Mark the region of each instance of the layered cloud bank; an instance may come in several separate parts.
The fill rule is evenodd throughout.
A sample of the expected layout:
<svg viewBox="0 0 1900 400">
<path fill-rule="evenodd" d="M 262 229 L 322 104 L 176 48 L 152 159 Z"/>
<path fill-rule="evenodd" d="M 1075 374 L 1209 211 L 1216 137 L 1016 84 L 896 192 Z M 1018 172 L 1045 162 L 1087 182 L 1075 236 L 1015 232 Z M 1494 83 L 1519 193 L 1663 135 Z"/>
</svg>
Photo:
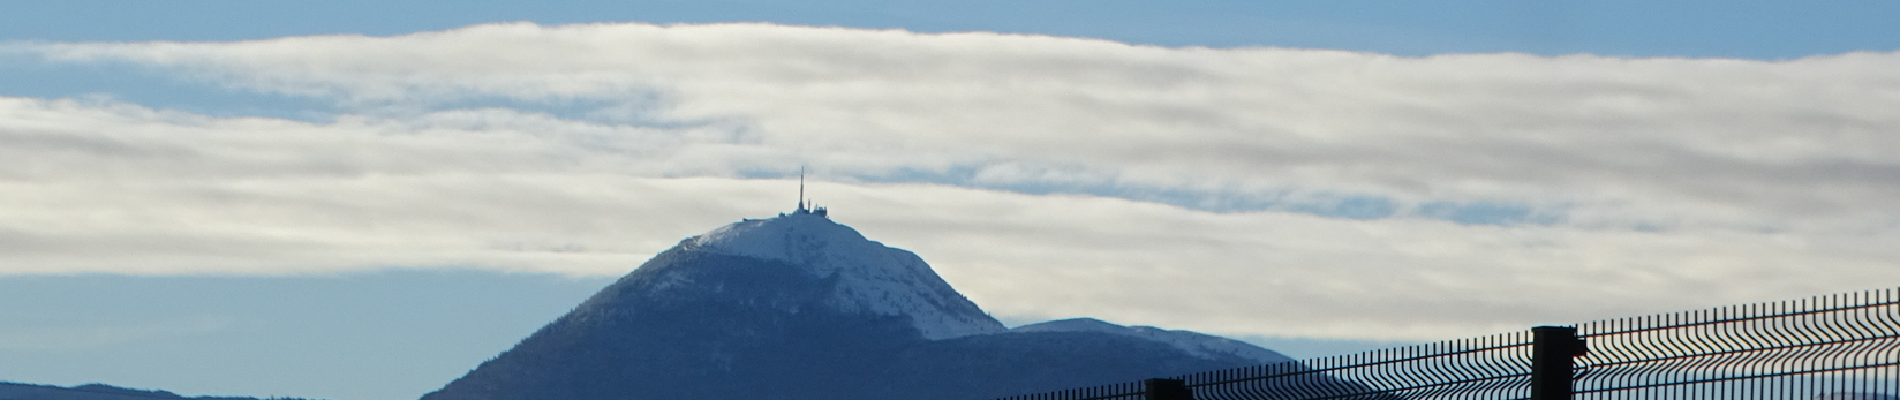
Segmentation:
<svg viewBox="0 0 1900 400">
<path fill-rule="evenodd" d="M 0 51 L 64 65 L 122 64 L 237 91 L 323 100 L 345 111 L 318 121 L 206 116 L 108 100 L 0 98 L 0 211 L 0 274 L 107 273 L 309 273 L 394 267 L 465 267 L 616 275 L 688 234 L 790 208 L 792 185 L 780 179 L 805 164 L 817 171 L 816 197 L 873 239 L 917 251 L 974 300 L 997 314 L 1030 317 L 1097 316 L 1121 322 L 1259 335 L 1432 339 L 1594 318 L 1887 286 L 1900 234 L 1900 90 L 1900 53 L 1863 53 L 1780 61 L 1475 54 L 1416 58 L 1307 49 L 1143 47 L 1097 40 L 988 34 L 939 34 L 765 25 L 499 25 L 389 37 L 328 36 L 217 43 L 36 43 L 3 45 Z"/>
</svg>

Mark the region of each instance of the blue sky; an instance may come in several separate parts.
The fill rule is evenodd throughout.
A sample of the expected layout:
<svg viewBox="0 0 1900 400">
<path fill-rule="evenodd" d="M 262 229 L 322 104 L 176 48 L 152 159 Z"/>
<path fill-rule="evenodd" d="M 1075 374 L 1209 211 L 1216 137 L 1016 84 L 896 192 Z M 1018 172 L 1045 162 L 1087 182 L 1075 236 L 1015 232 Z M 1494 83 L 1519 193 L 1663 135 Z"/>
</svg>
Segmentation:
<svg viewBox="0 0 1900 400">
<path fill-rule="evenodd" d="M 1163 3 L 1127 1 L 965 2 L 931 1 L 905 2 L 873 1 L 797 2 L 751 1 L 562 1 L 527 3 L 494 1 L 340 1 L 316 3 L 184 0 L 161 3 L 130 1 L 22 2 L 9 5 L 9 14 L 0 17 L 0 38 L 61 41 L 164 40 L 234 40 L 335 33 L 390 35 L 500 21 L 532 21 L 548 24 L 624 21 L 687 23 L 750 21 L 924 31 L 988 31 L 1102 38 L 1132 43 L 1171 46 L 1279 46 L 1342 49 L 1409 55 L 1480 52 L 1581 53 L 1612 55 L 1761 58 L 1774 59 L 1859 51 L 1891 51 L 1896 30 L 1889 22 L 1900 6 L 1880 1 L 1796 2 L 1776 1 L 1684 2 L 1603 1 L 1583 2 L 1481 1 L 1415 2 L 1381 1 L 1298 2 L 1198 1 Z"/>
<path fill-rule="evenodd" d="M 430 2 L 85 1 L 12 3 L 0 17 L 0 167 L 0 320 L 0 380 L 68 385 L 96 382 L 205 394 L 375 399 L 416 398 L 501 350 L 664 247 L 732 221 L 784 212 L 798 165 L 812 167 L 814 198 L 872 239 L 917 252 L 983 308 L 1012 324 L 1078 316 L 1230 335 L 1302 356 L 1580 321 L 1891 286 L 1899 236 L 1900 149 L 1898 4 L 1866 2 L 1148 2 Z M 1526 296 L 1554 297 L 1552 305 L 1525 305 Z"/>
</svg>

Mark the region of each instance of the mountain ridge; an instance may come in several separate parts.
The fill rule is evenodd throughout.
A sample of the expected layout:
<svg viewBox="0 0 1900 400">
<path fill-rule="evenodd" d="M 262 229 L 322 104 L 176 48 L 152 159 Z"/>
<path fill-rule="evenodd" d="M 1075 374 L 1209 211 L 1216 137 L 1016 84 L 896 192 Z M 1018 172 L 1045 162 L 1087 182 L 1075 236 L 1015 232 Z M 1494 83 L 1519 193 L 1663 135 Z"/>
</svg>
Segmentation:
<svg viewBox="0 0 1900 400">
<path fill-rule="evenodd" d="M 32 384 L 6 381 L 0 381 L 0 399 L 13 400 L 149 400 L 153 399 L 168 400 L 309 400 L 300 398 L 273 397 L 261 399 L 253 397 L 208 395 L 200 396 L 185 396 L 163 390 L 139 389 L 94 383 L 65 387 L 53 385 Z"/>
<path fill-rule="evenodd" d="M 1011 332 L 1099 332 L 1110 333 L 1162 342 L 1198 357 L 1213 359 L 1236 357 L 1261 364 L 1295 361 L 1277 352 L 1236 340 L 1191 331 L 1163 329 L 1151 326 L 1123 326 L 1092 318 L 1071 318 L 1025 325 L 1011 328 Z"/>
</svg>

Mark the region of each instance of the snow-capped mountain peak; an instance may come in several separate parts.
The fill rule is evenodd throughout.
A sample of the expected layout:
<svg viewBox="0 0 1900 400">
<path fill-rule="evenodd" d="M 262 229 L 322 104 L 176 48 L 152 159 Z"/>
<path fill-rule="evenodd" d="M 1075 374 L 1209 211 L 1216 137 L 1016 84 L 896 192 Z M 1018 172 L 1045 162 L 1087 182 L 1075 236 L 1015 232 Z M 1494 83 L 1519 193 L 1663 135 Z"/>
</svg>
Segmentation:
<svg viewBox="0 0 1900 400">
<path fill-rule="evenodd" d="M 747 219 L 689 239 L 682 245 L 687 248 L 715 253 L 779 261 L 798 266 L 818 277 L 837 277 L 839 284 L 828 303 L 844 311 L 908 317 L 925 338 L 933 340 L 1007 331 L 1005 327 L 960 294 L 944 281 L 919 257 L 908 251 L 889 247 L 867 239 L 852 228 L 835 222 L 823 214 L 802 210 L 770 219 Z"/>
<path fill-rule="evenodd" d="M 1138 328 L 1079 322 L 1043 326 L 1075 330 L 1098 324 L 1117 329 L 1095 332 L 1012 332 L 955 291 L 915 254 L 865 239 L 855 230 L 828 219 L 826 210 L 801 203 L 798 211 L 769 219 L 740 221 L 685 240 L 655 256 L 521 342 L 422 400 L 566 400 L 612 398 L 673 398 L 821 400 L 911 398 L 943 399 L 992 398 L 1259 364 L 1253 360 L 1190 340 L 1150 339 Z M 1163 331 L 1156 338 L 1195 338 L 1186 333 Z M 880 382 L 876 385 L 839 385 L 846 382 Z"/>
</svg>

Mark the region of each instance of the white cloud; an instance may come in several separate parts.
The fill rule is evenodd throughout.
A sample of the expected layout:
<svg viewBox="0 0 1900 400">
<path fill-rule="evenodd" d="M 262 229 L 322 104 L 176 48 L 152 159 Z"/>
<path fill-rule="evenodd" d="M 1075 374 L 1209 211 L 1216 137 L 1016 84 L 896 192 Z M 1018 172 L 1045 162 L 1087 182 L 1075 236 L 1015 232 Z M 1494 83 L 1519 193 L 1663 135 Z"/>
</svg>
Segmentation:
<svg viewBox="0 0 1900 400">
<path fill-rule="evenodd" d="M 938 187 L 852 187 L 870 200 L 833 201 L 841 217 L 874 238 L 917 251 L 961 290 L 995 314 L 1051 318 L 1093 316 L 1118 321 L 1228 333 L 1380 339 L 1430 340 L 1516 330 L 1535 324 L 1564 323 L 1752 301 L 1789 298 L 1890 284 L 1891 262 L 1900 252 L 1882 245 L 1896 236 L 1809 236 L 1712 230 L 1658 233 L 1551 227 L 1463 226 L 1443 221 L 1404 219 L 1355 221 L 1279 212 L 1217 214 L 1117 199 L 1021 195 Z"/>
<path fill-rule="evenodd" d="M 1517 54 L 1470 54 L 1414 58 L 1334 51 L 1264 48 L 1223 49 L 1134 46 L 1098 40 L 975 33 L 939 34 L 746 24 L 698 25 L 591 24 L 547 27 L 517 22 L 392 37 L 327 36 L 220 43 L 92 43 L 29 45 L 24 50 L 75 63 L 122 60 L 168 68 L 242 89 L 328 97 L 370 108 L 496 96 L 521 99 L 587 98 L 608 101 L 598 115 L 621 113 L 645 120 L 701 123 L 710 138 L 772 155 L 763 163 L 722 160 L 682 168 L 694 173 L 734 175 L 733 170 L 794 161 L 807 161 L 839 176 L 877 176 L 897 170 L 972 168 L 983 182 L 1089 183 L 1253 194 L 1332 193 L 1390 197 L 1405 205 L 1436 201 L 1514 204 L 1550 211 L 1580 224 L 1626 227 L 1724 226 L 1736 229 L 1890 229 L 1900 217 L 1884 200 L 1900 194 L 1899 123 L 1899 53 L 1860 53 L 1777 62 L 1713 59 L 1637 59 L 1588 56 L 1542 57 Z"/>
<path fill-rule="evenodd" d="M 12 326 L 0 327 L 0 351 L 47 352 L 67 351 L 120 346 L 159 339 L 210 334 L 230 329 L 237 322 L 230 317 L 210 316 L 199 316 L 182 320 L 114 325 L 70 326 Z"/>
<path fill-rule="evenodd" d="M 244 90 L 333 99 L 355 111 L 329 122 L 210 117 L 112 102 L 0 98 L 0 209 L 0 273 L 303 273 L 390 267 L 468 267 L 616 275 L 687 235 L 788 207 L 788 183 L 738 178 L 779 174 L 809 163 L 826 179 L 815 195 L 870 237 L 918 251 L 964 292 L 997 314 L 1056 317 L 1090 315 L 1122 322 L 1258 335 L 1434 339 L 1576 320 L 1884 286 L 1900 227 L 1900 116 L 1900 53 L 1862 53 L 1784 61 L 1474 54 L 1412 58 L 1338 51 L 1145 47 L 1096 40 L 973 33 L 941 34 L 761 25 L 499 25 L 389 37 L 306 37 L 226 43 L 71 43 L 6 45 L 8 50 L 76 63 L 129 61 Z M 1145 190 L 1177 191 L 1214 202 L 1228 195 L 1303 205 L 1361 197 L 1390 199 L 1400 211 L 1394 218 L 1352 220 L 1281 211 L 1213 213 L 1116 198 L 1035 195 L 982 189 L 1009 185 L 1090 186 L 1135 199 Z M 1407 214 L 1443 202 L 1503 204 L 1552 218 L 1548 225 L 1466 226 Z M 463 108 L 456 101 L 499 97 L 526 101 L 582 99 L 601 105 L 581 121 L 507 107 Z M 966 174 L 967 181 L 920 185 L 929 173 Z"/>
</svg>

